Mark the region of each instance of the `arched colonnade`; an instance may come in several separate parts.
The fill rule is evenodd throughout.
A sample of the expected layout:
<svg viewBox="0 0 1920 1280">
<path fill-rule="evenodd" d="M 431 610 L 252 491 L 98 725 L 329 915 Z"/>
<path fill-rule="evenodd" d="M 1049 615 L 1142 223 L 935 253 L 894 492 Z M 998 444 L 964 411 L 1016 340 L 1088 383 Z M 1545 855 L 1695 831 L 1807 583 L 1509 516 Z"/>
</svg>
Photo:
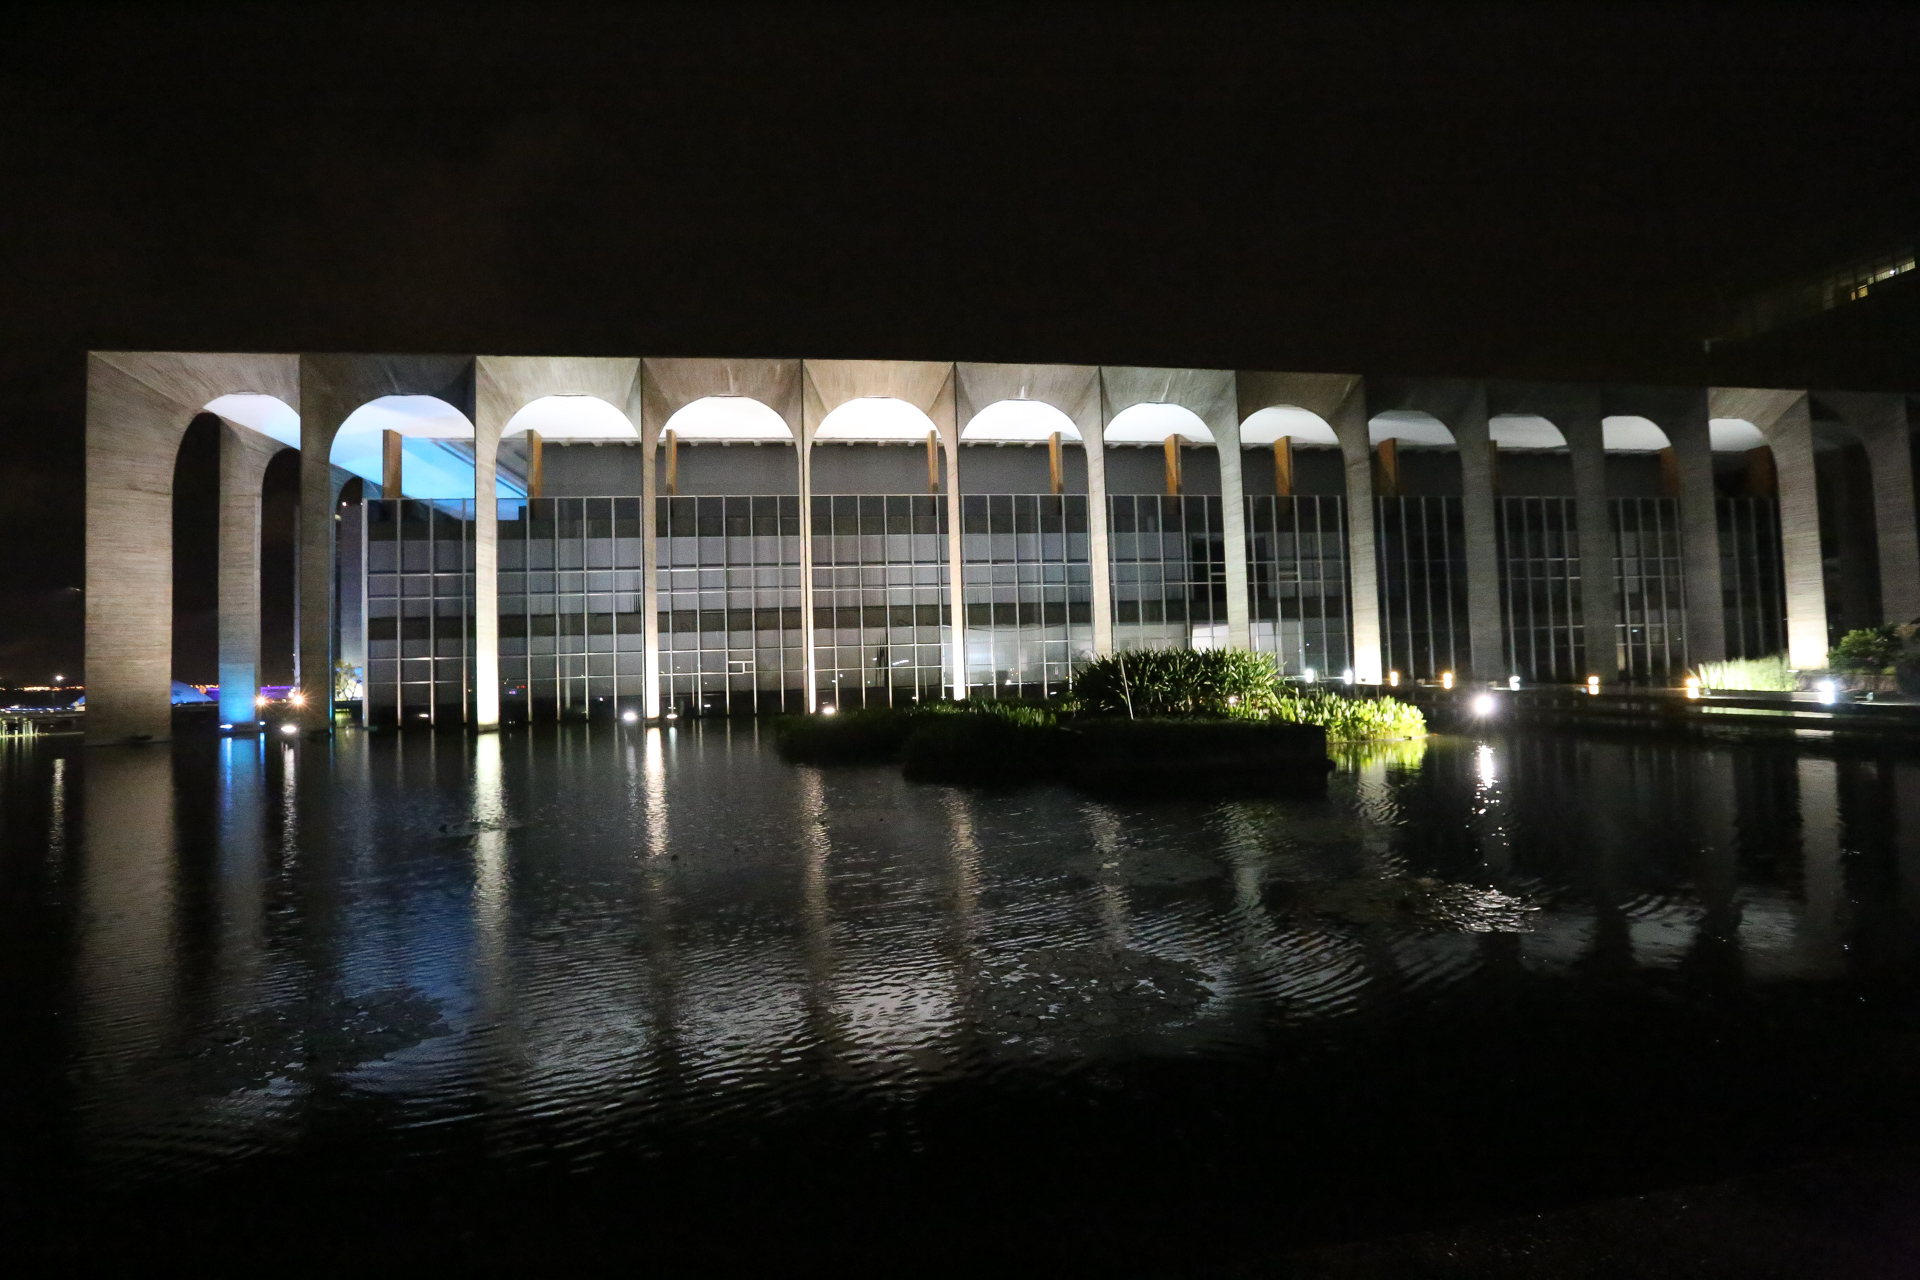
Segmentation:
<svg viewBox="0 0 1920 1280">
<path fill-rule="evenodd" d="M 1695 661 L 1723 652 L 1713 453 L 1765 444 L 1777 476 L 1790 660 L 1806 668 L 1824 662 L 1827 631 L 1814 477 L 1811 397 L 1807 391 L 1601 387 L 1158 368 L 835 360 L 92 353 L 88 373 L 87 738 L 98 743 L 168 735 L 171 469 L 182 433 L 197 413 L 221 415 L 220 662 L 223 718 L 249 717 L 259 654 L 259 487 L 267 462 L 285 447 L 301 450 L 299 669 L 309 725 L 329 723 L 334 653 L 333 516 L 342 485 L 355 474 L 385 487 L 404 436 L 440 440 L 470 465 L 474 503 L 472 722 L 483 729 L 500 723 L 496 503 L 481 496 L 539 491 L 542 441 L 637 440 L 645 499 L 659 495 L 662 440 L 792 442 L 802 512 L 810 507 L 816 444 L 927 440 L 930 478 L 946 507 L 947 616 L 963 619 L 961 445 L 1047 442 L 1058 492 L 1061 450 L 1079 446 L 1088 509 L 1105 512 L 1109 452 L 1128 445 L 1162 445 L 1176 486 L 1181 447 L 1213 447 L 1225 546 L 1244 547 L 1245 451 L 1275 449 L 1274 484 L 1290 484 L 1292 444 L 1336 450 L 1344 482 L 1348 632 L 1355 681 L 1376 684 L 1384 678 L 1374 496 L 1394 490 L 1401 448 L 1456 453 L 1465 549 L 1469 668 L 1486 677 L 1503 668 L 1500 586 L 1495 534 L 1498 450 L 1565 450 L 1571 461 L 1581 562 L 1611 564 L 1605 463 L 1608 452 L 1663 452 L 1682 523 L 1690 651 Z M 1920 560 L 1903 396 L 1818 392 L 1822 412 L 1859 436 L 1872 463 L 1882 600 L 1888 618 L 1920 615 Z M 642 519 L 646 714 L 660 713 L 658 554 L 652 519 Z M 1092 651 L 1108 653 L 1115 644 L 1106 519 L 1088 520 Z M 1249 591 L 1245 558 L 1225 555 L 1225 643 L 1249 645 Z M 1588 652 L 1612 652 L 1615 612 L 1608 574 L 1581 593 Z M 367 409 L 389 405 L 377 472 L 372 474 Z M 809 705 L 813 699 L 814 609 L 801 607 Z M 520 473 L 502 477 L 502 444 L 526 437 Z M 802 536 L 801 591 L 812 600 L 811 537 Z M 963 645 L 953 645 L 949 688 L 965 692 Z"/>
</svg>

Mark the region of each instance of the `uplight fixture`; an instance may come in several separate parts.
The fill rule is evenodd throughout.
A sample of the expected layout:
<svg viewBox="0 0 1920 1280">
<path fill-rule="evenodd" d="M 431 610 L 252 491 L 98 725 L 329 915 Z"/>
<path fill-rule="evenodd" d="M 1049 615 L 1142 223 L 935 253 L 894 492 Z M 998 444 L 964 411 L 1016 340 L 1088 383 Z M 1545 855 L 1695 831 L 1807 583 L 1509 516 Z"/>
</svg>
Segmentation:
<svg viewBox="0 0 1920 1280">
<path fill-rule="evenodd" d="M 1387 682 L 1390 687 L 1398 687 L 1400 680 L 1400 673 L 1396 670 L 1390 670 L 1388 673 L 1388 678 Z"/>
<path fill-rule="evenodd" d="M 639 718 L 637 712 L 628 710 L 623 713 L 621 718 L 623 722 L 631 724 L 636 722 Z"/>
<path fill-rule="evenodd" d="M 1598 695 L 1601 687 L 1601 678 L 1597 675 L 1592 675 L 1587 678 L 1586 685 L 1586 690 L 1589 695 Z"/>
<path fill-rule="evenodd" d="M 1316 679 L 1316 673 L 1314 669 L 1310 667 L 1306 667 L 1302 669 L 1301 676 L 1303 683 L 1310 684 L 1314 683 Z"/>
<path fill-rule="evenodd" d="M 293 723 L 284 723 L 281 727 L 281 732 L 285 735 L 292 735 L 298 733 L 298 726 Z"/>
<path fill-rule="evenodd" d="M 1343 683 L 1351 686 L 1354 682 L 1354 671 L 1350 668 L 1344 671 L 1342 677 Z"/>
<path fill-rule="evenodd" d="M 1450 671 L 1446 671 L 1441 674 L 1441 683 L 1444 690 L 1452 690 L 1454 686 L 1454 674 Z"/>
<path fill-rule="evenodd" d="M 1518 691 L 1521 687 L 1521 676 L 1514 674 L 1509 676 L 1508 687 L 1510 691 Z"/>
<path fill-rule="evenodd" d="M 1472 709 L 1476 715 L 1484 717 L 1492 715 L 1496 707 L 1495 699 L 1489 694 L 1482 693 L 1473 700 Z"/>
<path fill-rule="evenodd" d="M 1834 680 L 1821 680 L 1816 686 L 1819 702 L 1824 705 L 1831 705 L 1836 701 L 1837 689 Z"/>
<path fill-rule="evenodd" d="M 827 704 L 821 708 L 821 715 L 831 715 L 836 714 L 837 709 L 835 705 L 831 704 Z"/>
<path fill-rule="evenodd" d="M 1686 698 L 1693 699 L 1699 698 L 1704 691 L 1701 678 L 1697 676 L 1688 676 L 1685 681 Z"/>
</svg>

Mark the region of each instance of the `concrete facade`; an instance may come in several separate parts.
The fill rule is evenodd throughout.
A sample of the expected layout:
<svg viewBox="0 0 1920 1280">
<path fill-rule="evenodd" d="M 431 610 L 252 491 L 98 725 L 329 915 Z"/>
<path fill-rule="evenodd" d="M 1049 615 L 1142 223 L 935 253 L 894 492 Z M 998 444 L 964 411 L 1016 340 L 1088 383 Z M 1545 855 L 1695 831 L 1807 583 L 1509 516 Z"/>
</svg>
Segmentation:
<svg viewBox="0 0 1920 1280">
<path fill-rule="evenodd" d="M 1579 625 L 1594 674 L 1611 680 L 1616 610 L 1608 503 L 1620 493 L 1659 492 L 1651 454 L 1629 459 L 1607 449 L 1604 422 L 1613 414 L 1647 418 L 1669 439 L 1684 557 L 1687 660 L 1712 660 L 1726 653 L 1711 419 L 1749 422 L 1766 440 L 1777 476 L 1787 655 L 1801 669 L 1823 666 L 1828 642 L 1811 398 L 1805 389 L 1661 388 L 1366 379 L 1356 375 L 1136 367 L 798 359 L 94 353 L 88 361 L 87 735 L 92 743 L 165 738 L 169 732 L 172 465 L 186 424 L 223 395 L 271 396 L 296 415 L 301 471 L 298 669 L 307 728 L 330 723 L 334 680 L 334 517 L 345 473 L 331 456 L 342 424 L 383 397 L 431 398 L 469 423 L 475 506 L 471 725 L 483 731 L 500 723 L 496 502 L 501 444 L 519 413 L 551 397 L 590 397 L 618 411 L 638 448 L 637 487 L 649 510 L 660 487 L 659 445 L 675 414 L 703 399 L 754 399 L 783 424 L 794 491 L 808 512 L 829 417 L 855 401 L 897 401 L 924 422 L 937 454 L 929 477 L 921 453 L 902 450 L 900 491 L 936 484 L 947 515 L 947 615 L 964 618 L 961 495 L 1008 485 L 1033 493 L 1058 485 L 1088 498 L 1092 653 L 1111 653 L 1115 642 L 1106 500 L 1118 473 L 1130 494 L 1158 490 L 1159 451 L 1111 448 L 1115 420 L 1138 406 L 1173 406 L 1192 414 L 1210 437 L 1177 453 L 1185 492 L 1220 496 L 1226 644 L 1252 643 L 1244 497 L 1272 493 L 1282 471 L 1266 441 L 1242 445 L 1242 424 L 1269 408 L 1302 415 L 1320 432 L 1303 453 L 1287 442 L 1288 492 L 1319 486 L 1345 497 L 1346 626 L 1354 681 L 1382 681 L 1381 572 L 1374 531 L 1374 418 L 1386 411 L 1418 411 L 1443 425 L 1453 444 L 1399 453 L 1396 471 L 1409 492 L 1454 494 L 1465 527 L 1466 629 L 1473 678 L 1498 681 L 1506 674 L 1497 520 L 1507 472 L 1573 497 L 1581 584 Z M 222 441 L 220 647 L 223 719 L 250 722 L 259 660 L 259 484 L 267 462 L 284 443 L 230 418 Z M 1920 616 L 1920 532 L 1916 525 L 1910 425 L 1904 396 L 1817 391 L 1819 404 L 1857 436 L 1871 462 L 1882 610 L 1894 622 Z M 1009 400 L 1044 403 L 1068 422 L 1033 451 L 983 452 L 962 437 L 982 413 Z M 1489 425 L 1497 414 L 1532 414 L 1554 424 L 1565 443 L 1565 481 L 1536 457 L 1500 462 Z M 652 518 L 642 520 L 646 714 L 660 715 L 658 547 Z M 801 618 L 812 706 L 814 625 L 811 531 L 802 515 Z M 566 439 L 542 427 L 550 482 L 567 483 Z M 948 691 L 966 695 L 963 645 L 954 643 Z M 833 451 L 835 473 L 855 454 Z"/>
</svg>

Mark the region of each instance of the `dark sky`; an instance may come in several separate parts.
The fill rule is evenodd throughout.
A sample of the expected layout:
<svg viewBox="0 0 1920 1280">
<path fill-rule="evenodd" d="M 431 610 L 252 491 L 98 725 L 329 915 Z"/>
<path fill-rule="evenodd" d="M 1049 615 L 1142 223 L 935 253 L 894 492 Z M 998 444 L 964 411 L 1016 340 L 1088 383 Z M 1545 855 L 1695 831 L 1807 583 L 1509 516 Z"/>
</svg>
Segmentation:
<svg viewBox="0 0 1920 1280">
<path fill-rule="evenodd" d="M 421 350 L 603 354 L 750 354 L 1060 361 L 1696 381 L 1717 297 L 1911 234 L 1920 223 L 1920 19 L 1904 8 L 1437 6 L 1423 8 L 933 7 L 608 9 L 375 6 L 367 8 L 36 8 L 12 19 L 0 60 L 0 680 L 34 679 L 77 661 L 83 354 L 88 348 Z"/>
</svg>

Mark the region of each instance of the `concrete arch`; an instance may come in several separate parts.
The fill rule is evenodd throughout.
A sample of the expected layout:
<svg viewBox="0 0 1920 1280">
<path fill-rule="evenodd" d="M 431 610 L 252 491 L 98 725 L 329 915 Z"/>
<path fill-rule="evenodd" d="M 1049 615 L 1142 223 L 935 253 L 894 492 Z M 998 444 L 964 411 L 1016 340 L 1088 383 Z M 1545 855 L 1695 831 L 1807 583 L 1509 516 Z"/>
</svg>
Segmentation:
<svg viewBox="0 0 1920 1280">
<path fill-rule="evenodd" d="M 1607 452 L 1634 453 L 1657 452 L 1672 447 L 1672 440 L 1664 429 L 1650 418 L 1635 414 L 1616 414 L 1604 417 L 1601 422 L 1603 447 Z"/>
<path fill-rule="evenodd" d="M 1885 622 L 1902 623 L 1920 618 L 1920 530 L 1916 530 L 1916 505 L 1908 402 L 1904 394 L 1821 392 L 1814 397 L 1827 416 L 1846 425 L 1865 447 L 1870 468 L 1880 568 L 1882 615 Z"/>
<path fill-rule="evenodd" d="M 171 641 L 155 641 L 172 633 L 172 493 L 175 459 L 186 428 L 209 405 L 231 395 L 267 395 L 297 412 L 301 401 L 298 358 L 290 355 L 228 355 L 195 353 L 93 352 L 87 361 L 85 683 L 87 687 L 86 741 L 91 745 L 170 737 Z"/>
<path fill-rule="evenodd" d="M 328 454 L 330 462 L 367 482 L 380 485 L 383 497 L 460 500 L 473 495 L 472 463 L 463 453 L 445 449 L 440 442 L 467 444 L 475 439 L 475 426 L 458 408 L 432 395 L 386 395 L 367 402 L 350 412 L 335 432 Z M 388 431 L 403 438 L 405 493 L 388 492 L 396 487 L 394 478 L 385 473 L 384 442 Z"/>
<path fill-rule="evenodd" d="M 692 401 L 674 412 L 662 429 L 674 431 L 679 439 L 693 441 L 740 441 L 794 443 L 793 430 L 778 413 L 765 403 L 747 396 L 709 396 Z"/>
<path fill-rule="evenodd" d="M 1439 418 L 1421 409 L 1390 409 L 1374 414 L 1368 422 L 1370 442 L 1376 446 L 1388 439 L 1418 447 L 1453 448 L 1458 446 L 1454 434 Z"/>
<path fill-rule="evenodd" d="M 1827 659 L 1827 624 L 1825 587 L 1820 540 L 1810 404 L 1806 391 L 1713 387 L 1708 393 L 1705 418 L 1743 420 L 1757 428 L 1773 451 L 1776 466 L 1783 574 L 1786 589 L 1789 665 L 1802 670 L 1823 668 Z"/>
<path fill-rule="evenodd" d="M 847 400 L 825 415 L 812 431 L 812 441 L 832 440 L 853 443 L 923 442 L 930 431 L 937 433 L 938 427 L 922 409 L 900 398 L 874 396 Z"/>
<path fill-rule="evenodd" d="M 475 727 L 485 732 L 499 726 L 498 571 L 498 471 L 500 439 L 521 415 L 532 413 L 521 430 L 534 429 L 543 421 L 557 431 L 586 431 L 584 438 L 639 438 L 632 425 L 640 415 L 640 361 L 630 357 L 530 357 L 480 356 L 472 363 L 474 472 L 471 493 L 475 503 L 474 551 L 475 555 L 473 716 Z M 653 581 L 653 564 L 646 564 L 646 579 Z M 647 610 L 648 626 L 656 627 L 651 609 Z M 650 532 L 652 520 L 640 522 Z"/>
<path fill-rule="evenodd" d="M 1333 428 L 1326 419 L 1308 409 L 1293 405 L 1271 405 L 1257 410 L 1241 422 L 1241 440 L 1243 447 L 1272 445 L 1281 439 L 1290 439 L 1297 445 L 1338 447 L 1339 441 Z"/>
<path fill-rule="evenodd" d="M 1042 401 L 1022 400 L 1003 400 L 985 407 L 960 428 L 962 443 L 1022 443 L 1045 442 L 1057 433 L 1064 441 L 1081 442 L 1080 432 L 1071 419 L 1057 408 Z"/>
<path fill-rule="evenodd" d="M 1718 453 L 1746 452 L 1767 445 L 1764 433 L 1754 424 L 1742 418 L 1711 418 L 1709 422 L 1709 436 L 1711 451 Z"/>
<path fill-rule="evenodd" d="M 1490 439 L 1498 448 L 1522 450 L 1563 450 L 1569 448 L 1567 439 L 1559 427 L 1548 418 L 1535 414 L 1498 414 L 1489 417 L 1488 426 Z"/>
<path fill-rule="evenodd" d="M 1215 441 L 1211 431 L 1198 415 L 1183 406 L 1161 403 L 1139 403 L 1120 411 L 1108 423 L 1103 433 L 1106 443 L 1159 444 L 1170 437 L 1177 436 L 1191 443 L 1213 445 Z"/>
</svg>

